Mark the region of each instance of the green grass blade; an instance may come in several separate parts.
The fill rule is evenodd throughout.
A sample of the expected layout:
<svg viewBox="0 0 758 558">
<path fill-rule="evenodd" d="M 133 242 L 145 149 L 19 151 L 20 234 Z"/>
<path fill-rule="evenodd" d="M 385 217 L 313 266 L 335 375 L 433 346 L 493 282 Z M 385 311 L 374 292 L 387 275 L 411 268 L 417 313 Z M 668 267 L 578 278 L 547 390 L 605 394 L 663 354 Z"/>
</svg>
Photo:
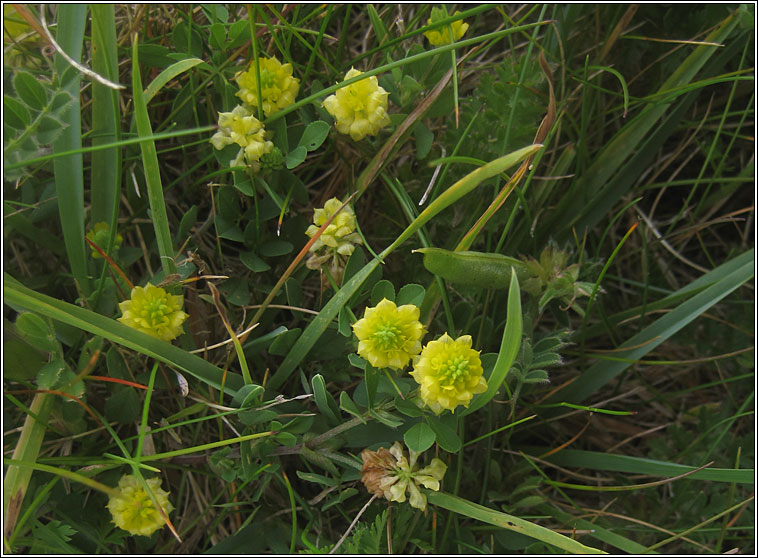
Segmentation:
<svg viewBox="0 0 758 558">
<path fill-rule="evenodd" d="M 85 239 L 83 159 L 81 153 L 54 159 L 54 170 L 59 212 L 66 249 L 72 273 L 82 292 L 86 294 L 90 292 L 87 255 Z M 55 55 L 55 69 L 61 80 L 61 87 L 72 95 L 74 100 L 60 117 L 66 126 L 58 138 L 53 144 L 53 152 L 58 153 L 81 148 L 82 142 L 81 136 L 80 73 L 59 55 Z M 81 60 L 83 41 L 86 23 L 87 5 L 61 4 L 58 11 L 57 40 L 64 51 L 75 60 Z"/>
<path fill-rule="evenodd" d="M 698 468 L 697 467 L 643 458 L 589 451 L 565 449 L 544 459 L 554 464 L 569 468 L 584 468 L 594 470 L 612 471 L 633 474 L 641 474 L 666 477 L 676 476 Z M 705 480 L 717 482 L 732 482 L 740 484 L 755 484 L 754 469 L 733 469 L 709 468 L 696 472 L 688 477 L 694 480 Z M 524 448 L 532 455 L 543 455 L 550 448 Z"/>
<path fill-rule="evenodd" d="M 500 512 L 443 492 L 436 492 L 425 490 L 429 503 L 465 516 L 528 536 L 571 553 L 580 554 L 605 554 L 604 551 L 584 545 L 575 540 L 536 524 L 505 513 Z"/>
<path fill-rule="evenodd" d="M 205 62 L 197 58 L 189 58 L 177 62 L 169 66 L 157 75 L 145 89 L 143 95 L 145 105 L 149 104 L 158 92 L 170 81 L 186 71 Z"/>
<path fill-rule="evenodd" d="M 585 519 L 576 518 L 570 514 L 563 511 L 553 506 L 544 505 L 542 509 L 566 525 L 578 530 L 583 530 L 587 531 L 587 535 L 630 554 L 642 554 L 646 552 L 647 548 L 627 538 L 602 527 L 596 523 L 591 522 Z"/>
<path fill-rule="evenodd" d="M 39 420 L 27 415 L 18 441 L 12 456 L 14 460 L 29 462 L 36 462 L 46 430 L 46 422 L 54 400 L 53 395 L 40 393 L 35 396 L 29 409 Z M 6 540 L 11 539 L 14 527 L 16 523 L 32 473 L 32 469 L 11 465 L 7 469 L 4 480 L 4 505 L 4 536 Z"/>
<path fill-rule="evenodd" d="M 117 216 L 121 182 L 121 150 L 115 147 L 101 151 L 91 162 L 91 223 L 107 222 L 115 239 L 115 221 Z M 118 63 L 114 8 L 112 4 L 91 4 L 92 24 L 92 57 L 93 71 L 113 82 L 118 82 Z M 120 141 L 120 123 L 119 92 L 92 79 L 92 145 L 96 146 Z"/>
<path fill-rule="evenodd" d="M 4 274 L 4 294 L 6 303 L 30 310 L 86 331 L 161 361 L 195 377 L 219 390 L 223 388 L 225 393 L 234 396 L 244 383 L 238 374 L 224 371 L 199 357 L 170 344 L 138 331 L 122 323 L 95 313 L 81 307 L 67 303 L 33 291 L 25 287 L 9 275 Z"/>
<path fill-rule="evenodd" d="M 754 263 L 751 251 L 751 258 L 741 266 L 680 305 L 622 344 L 619 348 L 633 347 L 625 351 L 620 349 L 614 356 L 632 361 L 639 359 L 651 351 L 754 276 Z M 592 366 L 582 373 L 581 377 L 556 393 L 549 399 L 548 403 L 564 400 L 576 403 L 584 401 L 602 387 L 610 382 L 630 366 L 632 362 L 612 362 L 602 361 Z"/>
<path fill-rule="evenodd" d="M 488 386 L 485 392 L 475 397 L 470 407 L 462 412 L 463 417 L 477 410 L 489 402 L 496 394 L 505 380 L 510 369 L 518 354 L 521 344 L 523 321 L 521 307 L 521 294 L 515 268 L 512 272 L 508 298 L 507 320 L 497 360 L 492 373 L 488 381 Z"/>
<path fill-rule="evenodd" d="M 145 139 L 140 142 L 141 153 L 153 222 L 162 266 L 166 275 L 174 274 L 178 271 L 174 260 L 175 252 L 172 243 L 164 197 L 156 148 L 153 140 Z M 142 138 L 152 137 L 152 129 L 143 92 L 138 60 L 138 43 L 135 37 L 132 47 L 132 67 L 133 93 L 135 116 L 138 134 Z"/>
</svg>

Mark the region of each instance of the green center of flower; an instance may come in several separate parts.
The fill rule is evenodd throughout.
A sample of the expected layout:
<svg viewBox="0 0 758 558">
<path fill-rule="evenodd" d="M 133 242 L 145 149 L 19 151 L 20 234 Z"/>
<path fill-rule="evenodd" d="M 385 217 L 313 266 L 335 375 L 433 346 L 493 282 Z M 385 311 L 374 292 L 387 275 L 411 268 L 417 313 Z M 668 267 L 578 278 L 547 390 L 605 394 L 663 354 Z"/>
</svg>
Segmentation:
<svg viewBox="0 0 758 558">
<path fill-rule="evenodd" d="M 456 356 L 443 361 L 439 369 L 440 376 L 444 377 L 448 382 L 453 383 L 468 376 L 470 362 L 465 356 Z"/>
<path fill-rule="evenodd" d="M 273 87 L 276 83 L 276 74 L 265 69 L 261 68 L 260 72 L 261 84 L 261 88 L 265 89 Z"/>
<path fill-rule="evenodd" d="M 141 316 L 154 324 L 162 321 L 169 310 L 163 299 L 160 298 L 147 301 L 141 312 Z"/>
<path fill-rule="evenodd" d="M 373 336 L 373 338 L 377 346 L 383 350 L 392 350 L 398 348 L 401 342 L 401 329 L 392 324 L 387 324 L 385 323 L 378 327 Z"/>
</svg>

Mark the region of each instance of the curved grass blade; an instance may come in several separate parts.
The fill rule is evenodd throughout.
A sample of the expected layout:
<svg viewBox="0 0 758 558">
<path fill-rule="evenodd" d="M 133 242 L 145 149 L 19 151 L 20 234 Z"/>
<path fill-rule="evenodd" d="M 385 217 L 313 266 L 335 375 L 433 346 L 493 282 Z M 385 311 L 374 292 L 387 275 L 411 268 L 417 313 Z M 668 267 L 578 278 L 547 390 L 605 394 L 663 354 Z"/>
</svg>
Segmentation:
<svg viewBox="0 0 758 558">
<path fill-rule="evenodd" d="M 630 366 L 632 362 L 643 357 L 725 297 L 752 278 L 754 274 L 754 260 L 752 256 L 742 265 L 657 320 L 621 345 L 619 349 L 630 348 L 626 350 L 620 350 L 613 355 L 627 360 L 623 362 L 599 362 L 589 368 L 575 381 L 555 393 L 546 403 L 551 403 L 562 400 L 577 403 L 584 401 L 599 389 L 610 382 Z"/>
<path fill-rule="evenodd" d="M 36 292 L 25 287 L 7 273 L 4 276 L 4 294 L 6 303 L 27 309 L 60 321 L 109 340 L 156 359 L 193 376 L 219 390 L 223 388 L 225 393 L 233 397 L 243 385 L 243 380 L 239 375 L 225 371 L 200 358 L 178 347 L 145 334 L 115 320 L 108 318 L 85 309 Z"/>
<path fill-rule="evenodd" d="M 462 412 L 463 417 L 477 410 L 489 402 L 496 394 L 505 380 L 521 346 L 523 323 L 521 308 L 520 289 L 515 268 L 512 272 L 508 298 L 507 320 L 497 360 L 492 373 L 488 381 L 488 386 L 485 392 L 475 397 L 470 406 Z"/>
<path fill-rule="evenodd" d="M 575 540 L 536 524 L 480 505 L 447 493 L 425 490 L 429 503 L 468 517 L 522 534 L 556 547 L 568 552 L 578 554 L 606 554 L 601 550 L 587 546 Z"/>
</svg>

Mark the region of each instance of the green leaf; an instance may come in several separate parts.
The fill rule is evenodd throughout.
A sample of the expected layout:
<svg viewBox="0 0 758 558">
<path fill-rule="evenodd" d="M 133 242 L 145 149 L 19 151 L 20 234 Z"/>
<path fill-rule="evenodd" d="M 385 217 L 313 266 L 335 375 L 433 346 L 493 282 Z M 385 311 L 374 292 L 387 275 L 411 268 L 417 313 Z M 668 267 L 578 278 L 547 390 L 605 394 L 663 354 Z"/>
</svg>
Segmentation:
<svg viewBox="0 0 758 558">
<path fill-rule="evenodd" d="M 4 115 L 5 123 L 18 130 L 23 130 L 27 128 L 31 122 L 31 116 L 27 107 L 22 103 L 16 99 L 5 94 L 3 99 L 4 105 Z"/>
<path fill-rule="evenodd" d="M 297 342 L 301 335 L 301 328 L 296 328 L 287 331 L 276 338 L 269 348 L 269 354 L 282 356 L 290 353 L 294 344 Z"/>
<path fill-rule="evenodd" d="M 423 410 L 418 407 L 415 403 L 408 399 L 404 399 L 397 395 L 394 400 L 394 403 L 396 410 L 405 415 L 411 417 L 419 417 L 424 415 Z"/>
<path fill-rule="evenodd" d="M 398 291 L 395 302 L 398 306 L 410 304 L 420 307 L 423 301 L 426 292 L 424 286 L 417 284 L 406 284 Z"/>
<path fill-rule="evenodd" d="M 363 417 L 362 414 L 356 405 L 352 400 L 347 393 L 343 391 L 340 395 L 340 408 L 346 412 L 359 418 L 365 425 L 366 421 Z"/>
<path fill-rule="evenodd" d="M 462 442 L 455 429 L 448 425 L 439 417 L 429 417 L 428 420 L 429 425 L 435 433 L 437 442 L 442 449 L 451 453 L 455 453 L 459 451 L 462 445 Z"/>
<path fill-rule="evenodd" d="M 240 261 L 249 269 L 257 273 L 263 272 L 271 269 L 271 266 L 263 260 L 257 255 L 253 252 L 244 252 L 240 254 Z"/>
<path fill-rule="evenodd" d="M 176 62 L 165 69 L 153 79 L 144 91 L 144 102 L 146 106 L 168 82 L 190 69 L 200 64 L 204 63 L 202 59 L 198 58 L 190 58 Z"/>
<path fill-rule="evenodd" d="M 269 257 L 274 257 L 281 256 L 291 253 L 294 247 L 292 243 L 284 240 L 275 239 L 262 244 L 259 247 L 259 251 L 262 256 Z"/>
<path fill-rule="evenodd" d="M 25 71 L 18 71 L 13 79 L 13 85 L 16 92 L 20 99 L 33 109 L 40 111 L 47 105 L 47 94 L 45 88 L 39 83 L 38 79 L 34 77 L 29 73 Z"/>
<path fill-rule="evenodd" d="M 307 149 L 303 146 L 298 146 L 288 153 L 285 157 L 285 165 L 287 169 L 292 169 L 296 167 L 302 163 L 305 159 L 307 155 Z"/>
<path fill-rule="evenodd" d="M 436 439 L 436 432 L 425 422 L 419 422 L 408 430 L 404 435 L 404 441 L 407 447 L 412 450 L 420 453 L 430 448 L 434 443 Z"/>
<path fill-rule="evenodd" d="M 18 333 L 33 346 L 47 352 L 55 352 L 58 346 L 54 333 L 46 321 L 35 314 L 29 312 L 25 312 L 18 315 L 15 323 Z"/>
<path fill-rule="evenodd" d="M 431 149 L 433 143 L 434 137 L 433 133 L 421 122 L 419 122 L 415 125 L 414 131 L 416 146 L 416 155 L 419 160 L 423 160 L 427 156 Z"/>
<path fill-rule="evenodd" d="M 338 423 L 340 419 L 339 409 L 336 402 L 326 389 L 324 378 L 321 374 L 317 374 L 312 378 L 311 383 L 313 388 L 314 398 L 319 411 L 332 423 Z"/>
<path fill-rule="evenodd" d="M 105 407 L 105 418 L 109 421 L 115 421 L 121 424 L 129 424 L 133 423 L 139 418 L 141 409 L 141 404 L 139 396 L 134 388 L 125 386 L 118 386 L 114 388 L 113 393 L 106 402 Z"/>
<path fill-rule="evenodd" d="M 395 290 L 393 285 L 390 281 L 384 280 L 379 280 L 374 286 L 371 293 L 370 300 L 371 306 L 375 306 L 385 298 L 393 302 L 395 301 Z"/>
<path fill-rule="evenodd" d="M 330 129 L 330 125 L 323 121 L 318 120 L 308 124 L 298 144 L 298 148 L 303 147 L 308 151 L 313 151 L 321 146 L 328 136 Z"/>
<path fill-rule="evenodd" d="M 506 327 L 504 331 L 500 349 L 496 363 L 488 382 L 487 391 L 475 396 L 470 406 L 461 413 L 463 417 L 479 409 L 491 400 L 496 394 L 505 380 L 508 373 L 518 353 L 521 343 L 523 323 L 521 308 L 520 290 L 515 268 L 512 272 L 508 298 L 507 317 Z"/>
</svg>

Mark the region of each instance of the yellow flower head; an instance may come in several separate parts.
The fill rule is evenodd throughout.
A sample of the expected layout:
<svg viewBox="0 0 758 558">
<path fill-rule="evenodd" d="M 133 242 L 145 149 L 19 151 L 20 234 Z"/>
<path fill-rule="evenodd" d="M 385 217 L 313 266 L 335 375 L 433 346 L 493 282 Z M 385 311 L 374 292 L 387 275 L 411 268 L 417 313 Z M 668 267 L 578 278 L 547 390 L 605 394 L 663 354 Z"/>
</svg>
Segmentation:
<svg viewBox="0 0 758 558">
<path fill-rule="evenodd" d="M 422 510 L 426 509 L 427 499 L 425 495 L 420 492 L 419 487 L 423 486 L 434 491 L 438 491 L 447 468 L 444 462 L 437 458 L 433 458 L 429 466 L 419 469 L 416 462 L 419 454 L 409 448 L 409 457 L 405 456 L 400 442 L 395 442 L 390 449 L 380 448 L 375 452 L 365 449 L 361 454 L 363 462 L 362 475 L 362 481 L 370 493 L 377 495 L 391 501 L 404 502 L 406 498 L 406 490 L 410 495 L 409 502 L 411 506 Z"/>
<path fill-rule="evenodd" d="M 411 374 L 421 388 L 421 397 L 427 406 L 437 414 L 448 408 L 452 413 L 458 405 L 468 406 L 474 394 L 483 393 L 488 387 L 483 375 L 479 351 L 471 349 L 472 341 L 471 335 L 464 335 L 454 340 L 445 333 L 439 340 L 429 342 L 414 361 L 414 369 Z"/>
<path fill-rule="evenodd" d="M 95 224 L 93 228 L 87 233 L 86 237 L 105 252 L 107 251 L 109 237 L 110 235 L 109 225 L 105 222 L 100 222 Z M 113 252 L 116 252 L 121 246 L 123 239 L 121 234 L 117 232 L 114 244 Z M 98 259 L 102 258 L 99 252 L 93 248 L 91 255 L 93 259 Z"/>
<path fill-rule="evenodd" d="M 139 480 L 134 475 L 124 475 L 119 481 L 118 490 L 119 494 L 111 496 L 107 505 L 116 526 L 127 531 L 133 535 L 149 536 L 165 524 L 165 520 L 159 511 Z M 161 488 L 161 478 L 152 478 L 145 480 L 157 502 L 167 515 L 174 509 L 168 498 L 168 493 Z"/>
<path fill-rule="evenodd" d="M 424 34 L 432 45 L 437 47 L 446 45 L 459 40 L 466 32 L 469 26 L 461 20 L 457 20 L 448 25 L 445 25 L 429 31 L 424 32 Z M 447 17 L 446 11 L 436 8 L 432 8 L 432 17 L 427 20 L 427 25 L 437 22 Z M 457 10 L 453 15 L 459 14 Z M 451 27 L 452 29 L 452 37 L 451 34 Z"/>
<path fill-rule="evenodd" d="M 237 157 L 231 162 L 231 166 L 238 166 L 243 164 L 243 157 L 256 173 L 260 166 L 260 157 L 273 150 L 273 143 L 265 139 L 265 129 L 262 123 L 244 106 L 238 105 L 231 112 L 219 113 L 219 131 L 213 135 L 210 141 L 218 151 L 229 145 L 235 143 L 241 147 Z"/>
<path fill-rule="evenodd" d="M 134 287 L 131 292 L 131 298 L 119 304 L 122 314 L 118 320 L 127 325 L 142 332 L 165 341 L 171 341 L 183 333 L 182 324 L 188 316 L 182 309 L 183 301 L 183 295 L 170 295 L 163 289 L 149 283 L 144 287 Z"/>
<path fill-rule="evenodd" d="M 391 368 L 396 370 L 405 367 L 411 358 L 421 352 L 421 340 L 426 331 L 424 327 L 419 320 L 420 311 L 418 307 L 410 304 L 397 307 L 395 303 L 385 298 L 375 307 L 366 309 L 363 318 L 357 321 L 353 326 L 354 332 L 359 341 L 358 354 L 376 368 Z"/>
<path fill-rule="evenodd" d="M 354 244 L 361 244 L 362 240 L 356 230 L 356 221 L 353 209 L 348 205 L 340 212 L 310 248 L 310 252 L 317 252 L 325 246 L 334 249 L 341 255 L 348 256 L 354 252 Z M 335 197 L 326 202 L 324 207 L 315 209 L 313 219 L 314 223 L 306 230 L 306 234 L 312 238 L 321 226 L 342 206 L 342 202 Z"/>
<path fill-rule="evenodd" d="M 259 58 L 259 68 L 261 80 L 262 111 L 267 116 L 294 103 L 299 90 L 299 80 L 293 77 L 293 69 L 291 63 L 282 64 L 275 58 L 269 58 L 265 59 Z M 247 71 L 239 73 L 235 79 L 241 90 L 235 94 L 245 103 L 251 107 L 258 107 L 258 93 L 255 60 L 250 63 Z"/>
<path fill-rule="evenodd" d="M 353 140 L 358 141 L 362 139 L 367 135 L 376 135 L 380 129 L 391 123 L 387 113 L 388 105 L 388 92 L 378 85 L 377 77 L 372 76 L 337 90 L 335 94 L 328 97 L 322 103 L 325 109 L 335 118 L 337 130 L 341 133 L 350 135 Z M 345 75 L 345 81 L 362 74 L 359 70 L 352 69 Z"/>
</svg>

